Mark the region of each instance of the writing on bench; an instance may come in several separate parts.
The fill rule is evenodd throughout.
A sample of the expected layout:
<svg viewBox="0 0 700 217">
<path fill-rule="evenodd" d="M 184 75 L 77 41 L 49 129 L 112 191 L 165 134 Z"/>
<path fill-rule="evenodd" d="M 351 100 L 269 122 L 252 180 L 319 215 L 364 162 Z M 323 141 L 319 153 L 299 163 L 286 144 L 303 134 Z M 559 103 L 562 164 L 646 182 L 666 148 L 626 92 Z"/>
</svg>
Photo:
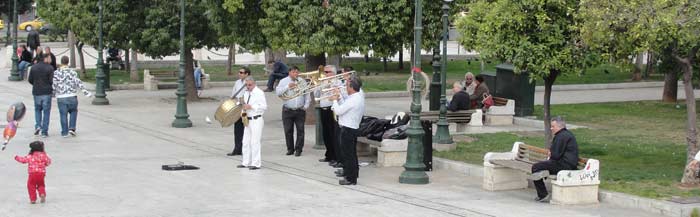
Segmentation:
<svg viewBox="0 0 700 217">
<path fill-rule="evenodd" d="M 489 152 L 484 157 L 484 175 L 483 188 L 487 190 L 509 190 L 527 188 L 527 178 L 530 173 L 533 164 L 547 159 L 547 150 L 520 142 L 515 142 L 510 152 Z M 557 204 L 586 204 L 598 202 L 598 190 L 600 169 L 599 168 L 599 161 L 595 159 L 579 158 L 577 165 L 577 170 L 563 170 L 548 177 L 552 184 L 552 198 L 551 202 Z"/>
</svg>

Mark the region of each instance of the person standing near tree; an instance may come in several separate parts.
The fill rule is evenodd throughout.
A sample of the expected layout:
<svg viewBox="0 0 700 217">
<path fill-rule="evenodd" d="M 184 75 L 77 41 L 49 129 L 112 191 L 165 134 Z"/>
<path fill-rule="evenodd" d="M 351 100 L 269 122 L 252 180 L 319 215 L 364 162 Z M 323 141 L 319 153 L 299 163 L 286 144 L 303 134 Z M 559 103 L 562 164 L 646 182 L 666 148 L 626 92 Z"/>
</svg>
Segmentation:
<svg viewBox="0 0 700 217">
<path fill-rule="evenodd" d="M 297 157 L 300 156 L 303 150 L 304 142 L 304 125 L 306 114 L 306 109 L 309 107 L 311 98 L 309 94 L 303 94 L 305 95 L 298 96 L 292 99 L 284 100 L 282 111 L 282 118 L 287 150 L 286 156 L 293 154 Z M 299 74 L 299 70 L 297 66 L 292 66 L 287 78 L 286 77 L 280 81 L 276 89 L 276 94 L 281 97 L 288 89 L 296 88 L 300 79 L 298 76 Z M 294 141 L 294 127 L 296 127 L 297 135 L 296 144 Z"/>
<path fill-rule="evenodd" d="M 227 154 L 227 156 L 242 155 L 242 148 L 244 133 L 244 126 L 241 117 L 234 125 L 234 147 L 232 152 Z M 238 70 L 238 76 L 239 80 L 235 81 L 233 89 L 230 97 L 233 99 L 238 99 L 243 96 L 243 90 L 246 86 L 245 83 L 245 79 L 251 74 L 251 70 L 247 67 L 243 67 Z"/>
</svg>

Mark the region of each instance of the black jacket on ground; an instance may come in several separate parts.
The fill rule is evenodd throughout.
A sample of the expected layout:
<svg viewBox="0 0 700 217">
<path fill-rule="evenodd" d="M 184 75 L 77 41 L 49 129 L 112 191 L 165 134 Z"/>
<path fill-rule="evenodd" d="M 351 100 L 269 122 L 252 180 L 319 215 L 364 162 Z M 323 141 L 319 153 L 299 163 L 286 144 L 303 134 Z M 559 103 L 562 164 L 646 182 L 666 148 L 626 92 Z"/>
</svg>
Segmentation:
<svg viewBox="0 0 700 217">
<path fill-rule="evenodd" d="M 465 91 L 459 91 L 453 95 L 452 101 L 449 103 L 448 110 L 453 112 L 461 110 L 469 110 L 470 106 L 470 98 L 467 92 Z"/>
<path fill-rule="evenodd" d="M 33 85 L 32 92 L 33 96 L 46 95 L 51 95 L 53 90 L 52 83 L 53 85 L 53 73 L 54 71 L 52 66 L 43 62 L 39 62 L 39 63 L 32 66 L 28 79 L 29 83 Z"/>
<path fill-rule="evenodd" d="M 554 137 L 552 144 L 550 148 L 550 160 L 554 160 L 561 164 L 570 167 L 567 169 L 575 169 L 578 163 L 579 156 L 578 151 L 578 146 L 575 138 L 573 134 L 565 128 L 564 128 L 557 132 Z"/>
</svg>

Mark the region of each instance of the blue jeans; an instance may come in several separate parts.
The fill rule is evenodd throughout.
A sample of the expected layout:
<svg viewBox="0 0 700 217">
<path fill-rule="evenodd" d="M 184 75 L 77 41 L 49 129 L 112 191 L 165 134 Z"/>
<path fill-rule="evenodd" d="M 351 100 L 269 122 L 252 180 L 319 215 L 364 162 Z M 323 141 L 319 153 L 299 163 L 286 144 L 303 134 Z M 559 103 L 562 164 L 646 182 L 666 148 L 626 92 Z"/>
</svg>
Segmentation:
<svg viewBox="0 0 700 217">
<path fill-rule="evenodd" d="M 68 135 L 68 130 L 75 130 L 76 126 L 78 107 L 78 101 L 76 96 L 71 96 L 73 97 L 57 98 L 57 104 L 59 109 L 61 128 L 61 135 L 64 136 Z"/>
<path fill-rule="evenodd" d="M 40 129 L 43 136 L 44 135 L 48 135 L 48 129 L 50 117 L 51 105 L 51 95 L 40 95 L 34 96 L 35 116 L 35 129 Z"/>
<path fill-rule="evenodd" d="M 279 79 L 280 80 L 288 76 L 288 75 L 283 74 L 271 73 L 268 80 L 267 85 L 268 90 L 272 90 L 275 88 L 274 85 L 275 81 Z"/>
<path fill-rule="evenodd" d="M 20 78 L 24 79 L 25 77 L 27 68 L 31 65 L 30 63 L 25 61 L 21 61 L 18 65 L 18 69 L 20 76 Z"/>
</svg>

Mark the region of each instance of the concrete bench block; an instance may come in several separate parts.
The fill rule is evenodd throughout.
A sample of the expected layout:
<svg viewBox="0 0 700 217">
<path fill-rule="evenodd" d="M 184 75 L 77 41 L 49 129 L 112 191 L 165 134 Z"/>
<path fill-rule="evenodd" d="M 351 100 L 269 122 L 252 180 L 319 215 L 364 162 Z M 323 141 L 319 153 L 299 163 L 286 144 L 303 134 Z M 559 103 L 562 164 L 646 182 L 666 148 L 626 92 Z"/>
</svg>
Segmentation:
<svg viewBox="0 0 700 217">
<path fill-rule="evenodd" d="M 471 118 L 469 124 L 467 125 L 472 126 L 483 126 L 483 113 L 481 109 L 476 109 L 474 113 L 471 114 Z"/>
<path fill-rule="evenodd" d="M 563 186 L 559 185 L 555 182 L 552 182 L 552 195 L 550 203 L 554 204 L 565 205 L 572 205 L 593 204 L 598 203 L 598 185 L 589 185 L 567 186 Z"/>
<path fill-rule="evenodd" d="M 408 144 L 408 140 L 400 140 L 384 139 L 381 143 L 377 150 L 377 165 L 381 167 L 388 167 L 401 166 L 405 164 Z"/>
<path fill-rule="evenodd" d="M 147 91 L 157 91 L 158 89 L 158 82 L 155 76 L 151 75 L 149 70 L 144 70 L 144 79 L 143 77 L 144 85 L 144 90 Z"/>
<path fill-rule="evenodd" d="M 204 76 L 204 78 L 202 78 L 202 88 L 205 89 L 210 89 L 212 87 L 210 83 L 210 74 L 205 74 L 207 73 L 203 74 Z"/>
<path fill-rule="evenodd" d="M 484 173 L 482 187 L 486 190 L 492 191 L 509 190 L 520 189 L 524 189 L 528 187 L 527 174 L 523 172 L 518 170 L 496 165 L 484 163 Z"/>
<path fill-rule="evenodd" d="M 515 101 L 511 99 L 508 99 L 505 105 L 499 106 L 494 105 L 489 108 L 487 114 L 498 115 L 514 115 Z"/>
<path fill-rule="evenodd" d="M 513 125 L 513 115 L 494 115 L 486 113 L 486 125 L 492 125 L 490 126 L 499 125 Z"/>
</svg>

